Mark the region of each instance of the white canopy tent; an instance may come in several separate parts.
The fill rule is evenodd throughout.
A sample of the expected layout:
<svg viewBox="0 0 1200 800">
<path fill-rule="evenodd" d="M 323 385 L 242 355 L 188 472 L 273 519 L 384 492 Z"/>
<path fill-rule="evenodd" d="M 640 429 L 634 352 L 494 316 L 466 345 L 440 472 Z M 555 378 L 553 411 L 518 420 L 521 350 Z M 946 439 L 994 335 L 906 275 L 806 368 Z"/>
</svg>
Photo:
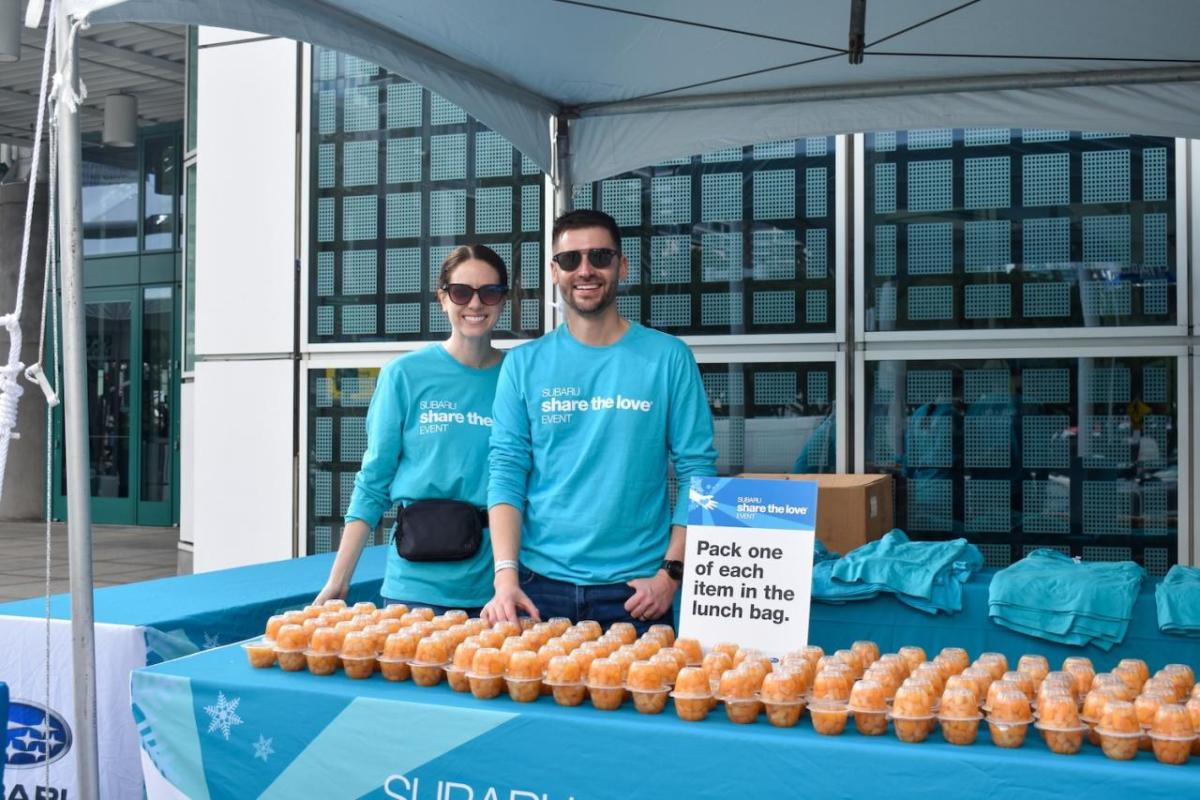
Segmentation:
<svg viewBox="0 0 1200 800">
<path fill-rule="evenodd" d="M 571 183 L 591 181 L 667 158 L 769 140 L 898 128 L 1000 126 L 1117 130 L 1200 138 L 1200 3 L 1195 0 L 874 0 L 638 0 L 68 0 L 59 0 L 58 72 L 75 56 L 64 21 L 168 23 L 217 26 L 306 41 L 365 58 L 439 93 L 498 132 L 556 178 L 560 211 L 569 200 Z M 78 405 L 85 373 L 80 295 L 79 130 L 75 114 L 60 105 L 60 183 L 64 298 L 68 493 L 76 654 L 77 785 L 84 797 L 96 797 L 94 662 L 91 639 L 90 562 L 90 534 L 87 479 L 86 409 Z M 44 0 L 30 0 L 31 17 L 40 17 Z"/>
<path fill-rule="evenodd" d="M 852 64 L 847 53 L 854 0 L 591 0 L 62 0 L 68 12 L 99 22 L 160 22 L 211 25 L 292 38 L 360 56 L 436 91 L 506 137 L 545 170 L 552 171 L 552 117 L 572 118 L 569 170 L 578 183 L 595 180 L 670 157 L 775 139 L 911 127 L 1013 126 L 1113 130 L 1137 120 L 1138 133 L 1200 137 L 1200 4 L 1190 0 L 912 0 L 865 3 L 863 63 Z"/>
</svg>

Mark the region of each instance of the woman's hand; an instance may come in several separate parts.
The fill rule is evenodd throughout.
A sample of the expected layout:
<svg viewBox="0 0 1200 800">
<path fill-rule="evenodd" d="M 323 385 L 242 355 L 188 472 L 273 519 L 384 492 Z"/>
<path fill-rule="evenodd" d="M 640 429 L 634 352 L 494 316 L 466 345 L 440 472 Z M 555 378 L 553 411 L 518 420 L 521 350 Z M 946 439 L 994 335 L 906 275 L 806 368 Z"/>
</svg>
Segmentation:
<svg viewBox="0 0 1200 800">
<path fill-rule="evenodd" d="M 517 623 L 519 614 L 522 610 L 536 621 L 541 621 L 539 611 L 530 599 L 519 587 L 516 570 L 500 570 L 495 579 L 495 596 L 482 608 L 481 619 L 492 624 L 505 620 Z"/>
<path fill-rule="evenodd" d="M 327 600 L 336 599 L 345 599 L 348 592 L 348 587 L 343 584 L 328 582 L 313 601 L 312 605 L 323 605 Z"/>
</svg>

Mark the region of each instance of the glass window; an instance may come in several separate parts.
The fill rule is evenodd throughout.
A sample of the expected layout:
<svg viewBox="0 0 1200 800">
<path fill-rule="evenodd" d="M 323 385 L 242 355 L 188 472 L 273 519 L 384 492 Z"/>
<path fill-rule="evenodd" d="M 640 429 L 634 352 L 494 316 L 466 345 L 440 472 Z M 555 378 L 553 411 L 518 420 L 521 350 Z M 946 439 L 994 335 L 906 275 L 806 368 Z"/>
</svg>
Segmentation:
<svg viewBox="0 0 1200 800">
<path fill-rule="evenodd" d="M 84 146 L 83 151 L 82 174 L 82 203 L 84 255 L 89 256 L 134 253 L 138 248 L 138 149 L 97 146 Z"/>
<path fill-rule="evenodd" d="M 197 108 L 198 88 L 197 84 L 198 64 L 198 28 L 194 26 L 188 26 L 187 31 L 187 111 L 186 152 L 190 153 L 196 150 L 197 142 Z"/>
<path fill-rule="evenodd" d="M 180 188 L 178 178 L 177 135 L 144 139 L 145 166 L 144 181 L 144 251 L 169 250 L 175 248 L 176 217 L 175 200 Z"/>
<path fill-rule="evenodd" d="M 545 201 L 542 172 L 508 142 L 436 94 L 360 59 L 313 47 L 312 137 L 309 341 L 317 343 L 444 339 L 450 324 L 435 299 L 437 273 L 446 254 L 460 243 L 485 243 L 509 265 L 511 299 L 496 329 L 499 337 L 535 338 L 543 332 L 544 262 L 541 245 Z"/>
<path fill-rule="evenodd" d="M 835 432 L 835 365 L 831 362 L 807 363 L 785 363 L 722 364 L 700 364 L 700 371 L 713 417 L 715 442 L 718 452 L 717 472 L 722 475 L 734 475 L 742 472 L 817 473 L 834 472 L 836 463 Z"/>
<path fill-rule="evenodd" d="M 1176 324 L 1175 140 L 1106 132 L 998 128 L 895 131 L 866 134 L 864 159 L 865 331 L 898 331 L 1145 326 Z"/>
<path fill-rule="evenodd" d="M 835 137 L 815 137 L 806 139 L 778 141 L 679 158 L 574 189 L 574 207 L 599 209 L 613 216 L 621 227 L 622 248 L 631 265 L 618 300 L 623 316 L 677 335 L 698 335 L 828 333 L 835 330 Z"/>
<path fill-rule="evenodd" d="M 194 369 L 195 353 L 195 277 L 196 255 L 196 205 L 197 165 L 193 163 L 186 168 L 186 194 L 184 200 L 186 215 L 184 274 L 186 306 L 185 311 L 184 350 L 183 367 L 184 371 L 190 372 Z"/>
<path fill-rule="evenodd" d="M 917 538 L 945 539 L 964 536 L 980 545 L 990 566 L 1004 566 L 1038 547 L 1052 547 L 1088 560 L 1137 560 L 1153 575 L 1162 575 L 1177 557 L 1179 451 L 1176 358 L 1165 356 L 867 361 L 865 470 L 895 475 L 896 525 Z"/>
<path fill-rule="evenodd" d="M 379 372 L 379 368 L 311 370 L 308 374 L 309 413 L 308 418 L 308 553 L 313 554 L 337 550 L 344 517 L 352 495 L 354 482 L 366 447 L 366 414 Z M 394 509 L 389 509 L 377 530 L 371 533 L 368 544 L 383 544 L 394 518 Z"/>
<path fill-rule="evenodd" d="M 172 381 L 174 306 L 174 289 L 169 286 L 143 288 L 142 344 L 141 481 L 141 501 L 170 501 L 174 446 L 172 418 L 173 414 Z"/>
</svg>

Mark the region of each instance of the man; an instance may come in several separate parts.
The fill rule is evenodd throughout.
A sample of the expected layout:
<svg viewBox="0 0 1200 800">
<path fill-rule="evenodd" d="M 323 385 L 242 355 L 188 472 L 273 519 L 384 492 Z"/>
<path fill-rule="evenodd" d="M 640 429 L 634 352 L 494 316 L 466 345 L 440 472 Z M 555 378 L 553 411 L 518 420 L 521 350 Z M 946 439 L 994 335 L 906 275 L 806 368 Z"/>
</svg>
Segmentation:
<svg viewBox="0 0 1200 800">
<path fill-rule="evenodd" d="M 631 621 L 641 630 L 656 622 L 670 622 L 672 602 L 681 578 L 689 478 L 715 474 L 712 420 L 697 366 L 687 346 L 674 337 L 622 319 L 615 303 L 618 286 L 628 269 L 615 220 L 599 211 L 579 210 L 562 215 L 553 226 L 551 276 L 566 306 L 566 324 L 532 343 L 515 349 L 505 358 L 496 395 L 490 451 L 489 518 L 495 563 L 495 596 L 483 610 L 487 620 L 515 619 L 520 611 L 538 618 L 561 616 L 602 622 Z M 681 488 L 674 514 L 668 506 L 668 463 L 673 464 Z"/>
</svg>

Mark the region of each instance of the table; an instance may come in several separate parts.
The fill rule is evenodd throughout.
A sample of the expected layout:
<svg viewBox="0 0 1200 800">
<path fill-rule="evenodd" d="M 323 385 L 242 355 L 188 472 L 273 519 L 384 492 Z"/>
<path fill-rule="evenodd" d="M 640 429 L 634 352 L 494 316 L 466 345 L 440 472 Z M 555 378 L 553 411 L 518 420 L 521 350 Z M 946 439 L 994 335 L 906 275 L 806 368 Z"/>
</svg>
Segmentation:
<svg viewBox="0 0 1200 800">
<path fill-rule="evenodd" d="M 762 720 L 746 727 L 729 723 L 720 709 L 700 723 L 682 723 L 669 707 L 662 716 L 639 715 L 629 703 L 616 712 L 599 712 L 589 705 L 562 709 L 546 696 L 531 704 L 515 704 L 505 696 L 485 702 L 452 691 L 444 684 L 427 689 L 374 677 L 356 682 L 339 673 L 325 677 L 250 668 L 240 647 L 228 647 L 136 671 L 131 682 L 135 715 L 139 721 L 148 798 L 403 798 L 407 800 L 591 800 L 636 797 L 833 797 L 887 795 L 891 798 L 1060 797 L 1171 799 L 1194 796 L 1200 777 L 1200 758 L 1183 767 L 1160 765 L 1146 752 L 1130 762 L 1112 762 L 1090 746 L 1074 757 L 1052 755 L 1033 732 L 1019 751 L 991 746 L 985 728 L 975 746 L 957 747 L 943 743 L 939 732 L 920 745 L 899 743 L 892 734 L 863 738 L 850 729 L 839 738 L 815 735 L 806 717 L 793 729 L 775 729 Z"/>
<path fill-rule="evenodd" d="M 1094 646 L 1078 647 L 1064 645 L 1014 632 L 991 621 L 988 615 L 988 589 L 994 570 L 974 574 L 964 587 L 962 612 L 951 615 L 930 615 L 905 605 L 890 595 L 881 595 L 870 600 L 837 605 L 814 603 L 811 610 L 809 640 L 829 651 L 848 647 L 854 639 L 868 639 L 877 642 L 883 652 L 895 651 L 904 644 L 923 646 L 931 657 L 944 646 L 965 647 L 972 656 L 988 650 L 1004 653 L 1014 669 L 1021 654 L 1040 653 L 1046 655 L 1055 670 L 1065 657 L 1082 655 L 1091 658 L 1098 671 L 1110 669 L 1123 657 L 1145 658 L 1154 670 L 1168 663 L 1181 662 L 1200 667 L 1200 644 L 1195 639 L 1163 633 L 1159 630 L 1154 595 L 1155 579 L 1144 580 L 1134 608 L 1131 624 L 1123 643 L 1106 652 Z"/>
<path fill-rule="evenodd" d="M 97 677 L 97 721 L 101 768 L 101 789 L 103 798 L 140 798 L 143 790 L 137 731 L 129 715 L 129 675 L 136 668 L 159 663 L 258 635 L 270 614 L 309 603 L 326 581 L 335 554 L 331 554 L 99 589 L 94 594 Z M 41 707 L 47 704 L 45 599 L 38 598 L 0 605 L 0 678 L 8 682 L 13 700 Z M 49 717 L 74 727 L 69 595 L 63 594 L 51 599 Z M 387 547 L 379 546 L 365 550 L 348 599 L 378 601 Z M 51 747 L 50 785 L 74 797 L 74 756 L 69 746 L 58 753 Z M 10 764 L 9 783 L 22 786 L 34 798 L 34 785 L 44 781 L 44 760 L 21 768 Z"/>
<path fill-rule="evenodd" d="M 8 709 L 9 697 L 8 688 L 5 683 L 0 682 L 0 720 L 8 720 Z M 0 797 L 8 797 L 4 790 L 4 773 L 6 758 L 0 758 Z"/>
</svg>

